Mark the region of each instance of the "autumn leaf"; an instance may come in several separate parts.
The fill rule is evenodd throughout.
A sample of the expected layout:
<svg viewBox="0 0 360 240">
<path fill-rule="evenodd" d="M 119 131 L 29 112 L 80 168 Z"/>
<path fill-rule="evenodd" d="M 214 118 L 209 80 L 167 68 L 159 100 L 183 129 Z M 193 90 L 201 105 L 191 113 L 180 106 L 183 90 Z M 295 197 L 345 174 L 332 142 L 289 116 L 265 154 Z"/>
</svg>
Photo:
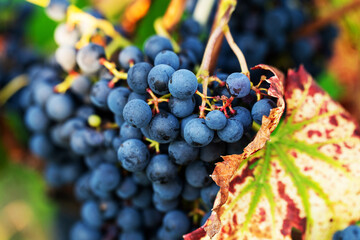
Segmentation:
<svg viewBox="0 0 360 240">
<path fill-rule="evenodd" d="M 219 173 L 216 168 L 221 168 L 221 174 L 225 174 L 224 165 L 237 167 L 235 174 L 231 175 L 233 170 L 229 167 L 229 183 L 220 182 L 221 190 L 216 199 L 212 215 L 203 227 L 185 236 L 185 239 L 209 239 L 211 235 L 215 239 L 291 239 L 292 228 L 297 228 L 303 239 L 331 239 L 334 232 L 360 219 L 360 137 L 360 131 L 356 123 L 342 107 L 331 99 L 324 91 L 319 88 L 304 68 L 300 67 L 298 72 L 290 70 L 287 77 L 285 89 L 286 117 L 271 135 L 262 148 L 250 155 L 247 150 L 256 143 L 252 142 L 245 150 L 244 154 L 224 157 L 224 162 L 216 167 L 214 174 Z M 260 140 L 257 135 L 254 141 Z M 271 125 L 265 120 L 265 124 Z"/>
</svg>

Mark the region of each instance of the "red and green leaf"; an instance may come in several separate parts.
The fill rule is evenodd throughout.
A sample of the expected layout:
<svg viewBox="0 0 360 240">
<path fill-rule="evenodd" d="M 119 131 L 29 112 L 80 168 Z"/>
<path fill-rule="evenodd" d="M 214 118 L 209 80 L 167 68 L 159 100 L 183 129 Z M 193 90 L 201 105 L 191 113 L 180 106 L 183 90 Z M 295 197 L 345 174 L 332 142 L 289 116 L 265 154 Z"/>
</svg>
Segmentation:
<svg viewBox="0 0 360 240">
<path fill-rule="evenodd" d="M 223 162 L 217 165 L 212 177 L 221 188 L 215 202 L 212 215 L 203 227 L 185 236 L 185 239 L 246 239 L 291 239 L 292 228 L 298 229 L 304 239 L 330 239 L 334 232 L 360 219 L 360 136 L 360 131 L 357 125 L 343 108 L 318 87 L 311 77 L 301 66 L 298 72 L 290 70 L 287 77 L 284 96 L 282 89 L 282 77 L 277 71 L 266 66 L 262 65 L 258 67 L 270 69 L 274 74 L 270 81 L 269 95 L 278 98 L 278 107 L 272 110 L 268 118 L 264 117 L 263 124 L 254 141 L 246 147 L 243 154 L 237 155 L 225 156 Z M 285 106 L 283 96 L 286 102 L 286 118 L 278 125 Z"/>
</svg>

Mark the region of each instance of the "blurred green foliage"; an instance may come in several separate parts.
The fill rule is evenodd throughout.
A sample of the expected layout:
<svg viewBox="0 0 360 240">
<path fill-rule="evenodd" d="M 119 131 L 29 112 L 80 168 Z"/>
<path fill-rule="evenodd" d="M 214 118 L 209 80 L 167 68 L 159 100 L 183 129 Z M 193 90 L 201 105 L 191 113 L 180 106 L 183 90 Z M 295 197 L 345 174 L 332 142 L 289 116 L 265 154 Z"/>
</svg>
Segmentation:
<svg viewBox="0 0 360 240">
<path fill-rule="evenodd" d="M 317 79 L 318 84 L 335 100 L 339 100 L 343 95 L 344 91 L 345 93 L 345 88 L 342 86 L 334 75 L 328 72 L 324 72 L 318 76 Z"/>
</svg>

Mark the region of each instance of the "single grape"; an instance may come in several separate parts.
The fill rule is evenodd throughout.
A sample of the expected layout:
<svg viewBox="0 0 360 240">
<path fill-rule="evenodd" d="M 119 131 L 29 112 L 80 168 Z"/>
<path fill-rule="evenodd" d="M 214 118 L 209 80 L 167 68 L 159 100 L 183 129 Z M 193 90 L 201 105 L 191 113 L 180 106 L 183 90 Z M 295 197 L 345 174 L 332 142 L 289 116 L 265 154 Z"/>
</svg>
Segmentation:
<svg viewBox="0 0 360 240">
<path fill-rule="evenodd" d="M 156 56 L 154 61 L 155 67 L 156 65 L 165 64 L 171 66 L 174 70 L 178 70 L 180 65 L 179 58 L 173 51 L 164 50 L 164 51 L 159 52 Z"/>
<path fill-rule="evenodd" d="M 196 36 L 200 35 L 201 31 L 201 27 L 199 23 L 195 20 L 192 18 L 188 18 L 181 23 L 180 32 L 182 36 L 192 36 L 196 37 Z"/>
<path fill-rule="evenodd" d="M 148 75 L 152 67 L 149 63 L 143 62 L 139 62 L 141 63 L 137 63 L 129 69 L 127 77 L 127 83 L 130 88 L 136 93 L 141 94 L 145 94 L 148 87 L 148 83 L 147 78 L 148 80 Z"/>
<path fill-rule="evenodd" d="M 152 203 L 152 196 L 153 192 L 151 188 L 143 188 L 135 194 L 132 198 L 132 205 L 138 209 L 144 209 L 150 207 Z"/>
<path fill-rule="evenodd" d="M 115 189 L 118 185 L 120 181 L 121 178 L 119 170 L 115 165 L 107 163 L 103 163 L 100 165 L 94 170 L 90 179 L 90 185 L 92 190 L 95 191 L 103 191 L 108 192 Z"/>
<path fill-rule="evenodd" d="M 25 124 L 29 130 L 36 132 L 41 132 L 45 131 L 49 124 L 49 120 L 47 116 L 42 109 L 38 106 L 31 106 L 26 110 L 24 120 L 25 118 Z"/>
<path fill-rule="evenodd" d="M 176 117 L 169 113 L 165 112 L 161 112 L 154 116 L 149 125 L 149 134 L 151 138 L 152 139 L 160 143 L 168 143 L 174 140 L 178 135 L 180 126 L 179 127 L 179 122 Z"/>
<path fill-rule="evenodd" d="M 126 177 L 121 183 L 116 190 L 116 193 L 119 198 L 124 199 L 129 199 L 135 195 L 137 191 L 137 185 L 133 179 L 134 178 L 128 177 Z"/>
<path fill-rule="evenodd" d="M 76 51 L 74 47 L 68 46 L 61 46 L 56 50 L 55 54 L 55 58 L 56 60 L 63 69 L 64 70 L 68 72 L 74 69 L 76 65 Z"/>
<path fill-rule="evenodd" d="M 145 238 L 142 232 L 137 231 L 133 231 L 131 232 L 127 232 L 121 233 L 118 240 L 145 240 Z"/>
<path fill-rule="evenodd" d="M 179 203 L 179 199 L 177 198 L 170 200 L 166 200 L 160 197 L 160 196 L 158 193 L 154 192 L 153 197 L 153 203 L 156 209 L 161 212 L 167 212 L 176 209 Z"/>
<path fill-rule="evenodd" d="M 170 110 L 172 114 L 179 118 L 184 118 L 190 115 L 194 111 L 195 105 L 195 98 L 193 97 L 185 99 L 179 99 L 171 96 L 168 104 Z"/>
<path fill-rule="evenodd" d="M 118 150 L 118 159 L 121 163 L 123 168 L 131 172 L 135 172 L 143 170 L 145 168 L 149 161 L 149 155 L 150 155 L 146 145 L 141 141 L 137 139 L 129 139 L 127 140 L 121 144 Z"/>
<path fill-rule="evenodd" d="M 116 115 L 122 115 L 123 111 L 124 108 L 128 100 L 128 97 L 130 93 L 129 89 L 128 89 L 124 87 L 118 87 L 111 90 L 107 97 L 107 105 L 110 110 L 111 111 Z"/>
<path fill-rule="evenodd" d="M 194 201 L 200 197 L 200 188 L 198 188 L 194 187 L 187 183 L 185 183 L 183 188 L 182 195 L 183 199 L 187 200 L 188 201 Z"/>
<path fill-rule="evenodd" d="M 70 95 L 65 94 L 52 94 L 54 95 L 50 96 L 45 106 L 46 112 L 51 119 L 58 121 L 62 121 L 69 117 L 73 114 L 75 106 L 74 102 Z"/>
<path fill-rule="evenodd" d="M 155 156 L 150 160 L 146 170 L 147 176 L 152 182 L 161 183 L 166 183 L 173 179 L 174 179 L 177 174 L 177 169 L 176 165 L 172 163 L 169 159 L 168 155 L 164 154 L 160 154 Z"/>
<path fill-rule="evenodd" d="M 201 148 L 200 149 L 200 160 L 204 161 L 205 162 L 214 162 L 220 158 L 222 156 L 226 155 L 226 145 L 224 142 L 220 141 L 219 143 L 212 142 L 208 145 Z"/>
<path fill-rule="evenodd" d="M 161 95 L 165 95 L 165 94 L 169 93 L 168 83 L 171 77 L 175 70 L 171 67 L 167 65 L 163 64 L 161 64 L 152 68 L 148 75 L 148 84 L 151 90 L 155 93 Z"/>
<path fill-rule="evenodd" d="M 72 92 L 80 96 L 86 97 L 87 98 L 90 92 L 92 84 L 89 78 L 83 75 L 80 75 L 76 76 L 71 86 L 71 88 Z"/>
<path fill-rule="evenodd" d="M 129 46 L 125 48 L 119 53 L 119 55 L 118 59 L 121 66 L 126 70 L 128 70 L 130 66 L 130 62 L 131 63 L 135 64 L 140 62 L 143 61 L 144 57 L 143 54 L 140 49 L 134 46 Z"/>
<path fill-rule="evenodd" d="M 214 183 L 212 183 L 212 184 L 206 187 L 202 188 L 200 192 L 201 198 L 209 209 L 211 209 L 212 208 L 217 194 L 220 188 L 219 186 Z"/>
<path fill-rule="evenodd" d="M 214 131 L 207 127 L 204 119 L 197 118 L 189 121 L 186 125 L 184 129 L 184 137 L 186 142 L 192 146 L 197 147 L 202 147 L 208 145 L 212 140 L 214 136 Z"/>
<path fill-rule="evenodd" d="M 186 49 L 192 52 L 196 58 L 196 62 L 200 62 L 203 56 L 204 48 L 204 46 L 198 38 L 191 36 L 189 36 L 182 42 L 181 47 L 182 49 Z"/>
<path fill-rule="evenodd" d="M 173 50 L 173 48 L 169 39 L 157 35 L 153 35 L 155 36 L 152 36 L 145 41 L 144 47 L 144 51 L 147 56 L 153 61 L 158 53 L 164 50 Z"/>
<path fill-rule="evenodd" d="M 77 200 L 82 201 L 88 200 L 92 198 L 93 196 L 90 187 L 90 174 L 87 174 L 83 175 L 76 181 L 74 190 L 75 194 Z"/>
<path fill-rule="evenodd" d="M 69 6 L 69 1 L 65 0 L 50 0 L 46 8 L 46 14 L 52 19 L 56 21 L 61 21 L 65 18 L 68 6 Z"/>
<path fill-rule="evenodd" d="M 225 142 L 230 143 L 236 142 L 236 141 L 240 140 L 243 135 L 244 131 L 244 130 L 243 126 L 241 122 L 233 118 L 229 118 L 231 119 L 228 119 L 227 124 L 222 130 L 217 131 L 217 133 L 220 139 Z"/>
<path fill-rule="evenodd" d="M 120 211 L 118 215 L 116 220 L 117 224 L 121 229 L 124 232 L 130 232 L 134 230 L 136 230 L 140 228 L 142 223 L 141 218 L 139 211 L 134 208 L 130 207 L 126 207 L 121 210 Z"/>
<path fill-rule="evenodd" d="M 180 70 L 175 71 L 172 75 L 168 86 L 169 90 L 173 97 L 181 99 L 184 99 L 191 98 L 197 90 L 198 84 L 195 74 L 188 70 L 184 69 L 180 69 Z"/>
<path fill-rule="evenodd" d="M 244 97 L 250 93 L 250 88 L 251 86 L 249 78 L 244 74 L 240 73 L 233 73 L 229 75 L 226 80 L 226 85 L 228 89 L 230 94 L 235 97 L 242 98 L 240 97 Z"/>
<path fill-rule="evenodd" d="M 204 162 L 200 161 L 195 161 L 186 166 L 185 172 L 185 176 L 186 180 L 191 186 L 199 188 L 204 187 L 210 184 L 212 181 L 210 177 Z"/>
<path fill-rule="evenodd" d="M 93 228 L 98 229 L 100 228 L 103 222 L 103 218 L 101 213 L 99 204 L 96 202 L 92 200 L 85 202 L 81 209 L 81 216 L 84 223 Z"/>
<path fill-rule="evenodd" d="M 213 110 L 206 115 L 205 122 L 207 126 L 211 129 L 215 130 L 219 130 L 223 129 L 226 125 L 227 123 L 227 119 L 223 112 L 222 112 L 218 110 Z"/>
<path fill-rule="evenodd" d="M 252 119 L 250 111 L 246 108 L 239 106 L 237 106 L 233 108 L 236 112 L 234 116 L 232 116 L 232 119 L 235 119 L 239 121 L 243 124 L 244 129 L 249 129 L 252 125 Z"/>
<path fill-rule="evenodd" d="M 100 80 L 93 85 L 91 89 L 90 95 L 90 99 L 93 104 L 97 107 L 105 109 L 107 106 L 107 100 L 109 93 L 110 95 L 111 90 L 108 86 L 108 81 L 103 79 L 104 80 Z"/>
<path fill-rule="evenodd" d="M 186 165 L 196 159 L 199 153 L 199 148 L 195 148 L 191 146 L 186 142 L 183 140 L 176 140 L 171 142 L 168 148 L 169 156 L 169 158 L 177 164 L 180 165 Z"/>
<path fill-rule="evenodd" d="M 30 149 L 33 153 L 42 158 L 45 160 L 53 154 L 55 149 L 52 143 L 48 137 L 44 134 L 34 134 L 30 139 L 29 143 Z"/>
<path fill-rule="evenodd" d="M 100 203 L 99 201 L 99 205 L 102 215 L 103 219 L 105 219 L 106 220 L 115 218 L 119 210 L 119 206 L 117 202 L 113 199 L 101 199 Z"/>
<path fill-rule="evenodd" d="M 130 101 L 125 105 L 123 112 L 123 115 L 124 119 L 127 123 L 132 125 L 133 127 L 140 128 L 147 126 L 150 122 L 152 117 L 152 112 L 150 106 L 144 101 L 139 99 L 135 99 Z"/>
<path fill-rule="evenodd" d="M 186 234 L 190 227 L 190 222 L 187 216 L 184 212 L 177 210 L 176 210 L 168 212 L 164 217 L 163 220 L 163 225 L 165 229 L 170 235 L 172 238 L 176 239 L 180 238 L 185 234 Z"/>
<path fill-rule="evenodd" d="M 181 179 L 178 176 L 177 178 L 172 180 L 165 183 L 154 183 L 152 184 L 154 192 L 158 193 L 161 198 L 165 200 L 171 200 L 177 198 L 181 193 L 183 184 Z"/>
<path fill-rule="evenodd" d="M 71 29 L 64 23 L 60 23 L 56 28 L 54 34 L 54 39 L 57 44 L 61 46 L 75 46 L 75 45 L 78 41 L 80 38 L 80 33 L 79 33 L 77 28 L 73 28 Z"/>
<path fill-rule="evenodd" d="M 181 120 L 181 127 L 180 129 L 181 137 L 184 138 L 184 130 L 186 125 L 189 121 L 193 119 L 198 118 L 198 115 L 197 114 L 193 114 L 189 116 L 184 118 L 184 119 Z"/>
<path fill-rule="evenodd" d="M 120 137 L 125 140 L 128 139 L 142 139 L 142 135 L 141 130 L 137 128 L 130 125 L 129 123 L 125 122 L 121 125 L 120 132 Z"/>
<path fill-rule="evenodd" d="M 70 234 L 70 239 L 73 240 L 100 240 L 101 238 L 101 232 L 96 229 L 91 228 L 82 222 L 78 221 L 72 228 Z"/>
<path fill-rule="evenodd" d="M 99 45 L 92 43 L 91 43 L 83 47 L 78 51 L 76 59 L 77 63 L 82 71 L 87 74 L 93 74 L 100 70 L 101 66 L 100 61 L 101 58 L 105 58 L 105 52 L 103 47 Z"/>
<path fill-rule="evenodd" d="M 262 99 L 257 102 L 254 105 L 251 111 L 251 113 L 253 120 L 257 123 L 261 125 L 263 116 L 267 116 L 268 117 L 272 108 L 276 107 L 276 104 L 270 99 Z"/>
</svg>

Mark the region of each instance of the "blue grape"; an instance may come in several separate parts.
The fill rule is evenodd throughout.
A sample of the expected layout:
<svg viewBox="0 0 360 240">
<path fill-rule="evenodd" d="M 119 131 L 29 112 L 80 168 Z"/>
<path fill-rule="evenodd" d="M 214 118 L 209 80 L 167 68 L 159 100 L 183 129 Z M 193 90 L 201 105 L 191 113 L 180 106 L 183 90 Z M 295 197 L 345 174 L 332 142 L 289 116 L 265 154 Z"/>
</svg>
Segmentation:
<svg viewBox="0 0 360 240">
<path fill-rule="evenodd" d="M 120 137 L 125 140 L 126 139 L 140 139 L 142 138 L 142 134 L 140 129 L 137 128 L 130 125 L 129 123 L 125 122 L 121 125 L 120 132 Z"/>
<path fill-rule="evenodd" d="M 117 125 L 121 127 L 123 123 L 124 125 L 125 121 L 123 118 L 123 115 L 114 115 L 114 120 Z"/>
<path fill-rule="evenodd" d="M 118 150 L 118 159 L 121 163 L 123 168 L 131 172 L 135 172 L 143 170 L 147 165 L 149 161 L 149 155 L 150 155 L 146 145 L 141 141 L 137 139 L 128 139 L 120 145 L 120 147 Z"/>
<path fill-rule="evenodd" d="M 187 183 L 186 183 L 183 188 L 182 195 L 183 199 L 187 200 L 188 201 L 194 201 L 200 197 L 200 188 L 196 188 Z"/>
<path fill-rule="evenodd" d="M 111 90 L 107 97 L 107 105 L 110 111 L 111 111 L 116 115 L 122 115 L 123 111 L 124 108 L 128 100 L 128 95 L 129 97 L 130 92 L 127 88 L 123 87 L 119 87 Z"/>
<path fill-rule="evenodd" d="M 195 55 L 197 63 L 198 62 L 200 62 L 203 56 L 204 49 L 204 45 L 201 43 L 199 39 L 195 37 L 189 36 L 182 42 L 181 47 L 182 49 L 186 49 L 190 51 Z"/>
<path fill-rule="evenodd" d="M 75 194 L 77 200 L 82 201 L 91 199 L 93 196 L 91 192 L 90 185 L 90 174 L 86 174 L 82 176 L 76 181 L 74 190 Z"/>
<path fill-rule="evenodd" d="M 103 131 L 104 143 L 105 146 L 107 147 L 111 147 L 114 139 L 117 135 L 117 131 L 114 129 L 107 129 Z"/>
<path fill-rule="evenodd" d="M 314 47 L 309 39 L 301 38 L 303 39 L 299 39 L 294 42 L 292 48 L 292 53 L 293 57 L 297 63 L 305 63 L 309 61 L 313 55 L 315 50 Z"/>
<path fill-rule="evenodd" d="M 49 97 L 53 95 L 54 90 L 53 90 L 56 84 L 55 82 L 41 81 L 43 82 L 37 82 L 33 88 L 32 91 L 32 97 L 35 103 L 40 106 L 45 106 L 46 102 L 48 101 Z"/>
<path fill-rule="evenodd" d="M 131 92 L 128 98 L 128 102 L 130 102 L 132 100 L 137 99 L 141 100 L 146 101 L 147 97 L 148 96 L 144 94 L 140 94 L 135 92 Z"/>
<path fill-rule="evenodd" d="M 75 46 L 75 45 L 78 41 L 80 37 L 80 36 L 79 32 L 77 28 L 70 29 L 65 23 L 60 23 L 56 28 L 54 34 L 54 39 L 57 44 L 61 46 L 65 45 L 66 46 Z"/>
<path fill-rule="evenodd" d="M 53 154 L 55 149 L 51 141 L 50 140 L 46 135 L 42 134 L 36 134 L 32 136 L 29 143 L 31 151 L 38 156 L 45 159 L 45 158 L 49 157 Z"/>
<path fill-rule="evenodd" d="M 79 129 L 81 130 L 77 130 L 72 133 L 70 139 L 70 147 L 73 152 L 80 155 L 86 155 L 90 153 L 93 150 L 86 140 L 86 130 L 84 129 Z"/>
<path fill-rule="evenodd" d="M 121 228 L 123 232 L 130 232 L 139 229 L 141 226 L 141 216 L 139 212 L 134 208 L 130 207 L 126 207 L 119 211 L 116 222 L 117 222 L 117 225 Z"/>
<path fill-rule="evenodd" d="M 244 131 L 244 130 L 243 126 L 241 122 L 233 118 L 229 118 L 231 119 L 228 119 L 227 124 L 222 130 L 218 130 L 217 133 L 220 139 L 225 142 L 232 143 L 237 141 L 240 140 L 243 135 Z"/>
<path fill-rule="evenodd" d="M 195 74 L 188 70 L 184 69 L 180 69 L 180 70 L 175 71 L 172 75 L 168 85 L 169 90 L 173 97 L 181 99 L 184 99 L 191 98 L 197 90 L 198 84 Z"/>
<path fill-rule="evenodd" d="M 118 213 L 119 207 L 119 206 L 115 200 L 111 199 L 107 199 L 105 200 L 101 200 L 100 204 L 99 202 L 101 212 L 102 214 L 103 219 L 108 220 L 106 219 L 111 219 L 115 218 L 117 213 Z"/>
<path fill-rule="evenodd" d="M 152 208 L 147 208 L 142 211 L 144 226 L 147 228 L 155 228 L 159 225 L 161 224 L 162 216 L 162 214 L 158 211 Z"/>
<path fill-rule="evenodd" d="M 192 146 L 197 147 L 202 147 L 208 145 L 212 140 L 214 136 L 214 131 L 207 127 L 204 119 L 197 118 L 189 121 L 186 125 L 184 129 L 184 137 L 186 142 Z"/>
<path fill-rule="evenodd" d="M 150 122 L 152 117 L 152 112 L 150 106 L 144 101 L 139 99 L 135 99 L 131 101 L 130 101 L 125 105 L 123 113 L 124 120 L 129 124 L 131 124 L 133 127 L 140 128 L 147 126 Z"/>
<path fill-rule="evenodd" d="M 169 156 L 169 158 L 177 164 L 180 165 L 186 165 L 196 159 L 199 153 L 199 148 L 195 148 L 191 146 L 183 140 L 177 140 L 171 142 L 168 148 Z"/>
<path fill-rule="evenodd" d="M 69 1 L 65 0 L 50 0 L 46 8 L 46 14 L 52 19 L 56 21 L 61 21 L 65 18 L 68 6 L 69 6 Z"/>
<path fill-rule="evenodd" d="M 104 160 L 103 155 L 103 151 L 99 150 L 85 156 L 85 162 L 86 166 L 90 169 L 94 169 L 98 167 Z"/>
<path fill-rule="evenodd" d="M 176 239 L 180 238 L 185 234 L 186 234 L 190 227 L 190 221 L 187 216 L 184 212 L 177 210 L 167 212 L 163 219 L 163 225 L 165 229 L 170 235 L 171 237 Z"/>
<path fill-rule="evenodd" d="M 211 211 L 208 212 L 202 217 L 200 225 L 203 226 L 211 215 Z"/>
<path fill-rule="evenodd" d="M 105 162 L 113 164 L 117 164 L 118 163 L 117 154 L 117 149 L 108 148 L 104 148 L 106 149 L 103 149 L 103 156 L 105 160 Z"/>
<path fill-rule="evenodd" d="M 244 135 L 239 141 L 232 143 L 228 143 L 227 145 L 227 149 L 226 151 L 227 155 L 235 154 L 239 154 L 243 153 L 243 149 L 249 144 L 250 140 Z"/>
<path fill-rule="evenodd" d="M 92 200 L 85 202 L 81 209 L 81 216 L 84 223 L 93 228 L 100 228 L 103 222 L 103 220 L 99 205 L 98 203 Z"/>
<path fill-rule="evenodd" d="M 82 222 L 77 222 L 72 228 L 70 234 L 70 239 L 73 240 L 99 240 L 101 239 L 101 235 L 99 230 L 91 228 Z"/>
<path fill-rule="evenodd" d="M 245 108 L 240 106 L 237 106 L 233 108 L 236 112 L 234 116 L 232 116 L 232 119 L 235 119 L 241 122 L 244 128 L 245 129 L 249 129 L 252 125 L 252 119 L 251 114 L 249 110 Z"/>
<path fill-rule="evenodd" d="M 148 75 L 152 67 L 149 63 L 143 62 L 139 63 L 137 63 L 129 69 L 127 77 L 127 82 L 129 87 L 136 93 L 141 94 L 145 94 L 148 87 L 148 83 L 147 78 L 148 80 Z"/>
<path fill-rule="evenodd" d="M 148 75 L 148 84 L 151 90 L 155 93 L 160 95 L 164 95 L 170 92 L 168 87 L 169 81 L 172 75 L 175 71 L 173 68 L 168 65 L 162 64 L 156 66 L 151 69 Z"/>
<path fill-rule="evenodd" d="M 182 36 L 192 36 L 196 37 L 196 36 L 200 35 L 201 31 L 201 27 L 199 23 L 195 20 L 192 18 L 187 18 L 187 19 L 183 21 L 181 25 L 180 30 Z"/>
<path fill-rule="evenodd" d="M 206 115 L 205 122 L 207 126 L 211 129 L 215 130 L 219 130 L 223 129 L 226 125 L 227 123 L 227 119 L 223 112 L 222 112 L 218 110 L 213 110 Z"/>
<path fill-rule="evenodd" d="M 179 98 L 170 97 L 168 105 L 171 112 L 173 114 L 177 117 L 180 118 L 184 118 L 190 115 L 193 111 L 195 107 L 195 99 L 194 97 L 185 99 L 177 99 Z"/>
<path fill-rule="evenodd" d="M 174 52 L 166 50 L 159 52 L 156 56 L 154 61 L 155 67 L 156 65 L 165 64 L 170 66 L 175 70 L 177 70 L 178 69 L 180 64 L 179 59 L 179 58 Z"/>
<path fill-rule="evenodd" d="M 28 108 L 25 114 L 25 125 L 32 131 L 37 132 L 41 132 L 45 131 L 49 124 L 49 120 L 47 116 L 41 108 L 37 106 L 32 106 Z"/>
<path fill-rule="evenodd" d="M 137 192 L 132 198 L 132 205 L 138 209 L 144 209 L 150 207 L 152 202 L 152 194 L 153 192 L 151 188 L 144 188 Z"/>
<path fill-rule="evenodd" d="M 45 166 L 44 176 L 46 181 L 49 186 L 54 187 L 59 187 L 62 185 L 63 185 L 61 173 L 61 169 L 59 164 L 57 163 L 50 163 Z"/>
<path fill-rule="evenodd" d="M 140 62 L 143 61 L 144 56 L 140 49 L 134 46 L 129 46 L 125 48 L 119 53 L 119 55 L 118 59 L 121 66 L 126 70 L 128 70 L 130 66 L 130 62 L 131 63 L 135 64 Z"/>
<path fill-rule="evenodd" d="M 85 105 L 81 106 L 76 110 L 75 116 L 80 118 L 86 121 L 88 120 L 89 116 L 93 115 L 94 113 L 95 115 L 95 111 L 93 107 Z"/>
<path fill-rule="evenodd" d="M 72 92 L 80 96 L 84 96 L 84 97 L 88 95 L 91 89 L 92 84 L 89 78 L 83 75 L 80 75 L 76 76 L 72 84 L 71 83 L 71 88 Z"/>
<path fill-rule="evenodd" d="M 161 198 L 165 200 L 171 200 L 176 198 L 181 194 L 182 188 L 182 182 L 180 178 L 176 178 L 171 181 L 169 181 L 165 183 L 154 183 L 152 184 L 154 192 L 158 193 Z"/>
<path fill-rule="evenodd" d="M 247 96 L 250 92 L 251 85 L 250 82 L 249 78 L 244 74 L 240 73 L 233 73 L 229 75 L 226 80 L 226 85 L 229 91 L 229 92 L 232 96 L 240 98 L 243 97 Z"/>
<path fill-rule="evenodd" d="M 138 172 L 134 172 L 132 176 L 134 181 L 139 185 L 144 186 L 149 186 L 151 185 L 151 181 L 148 178 L 145 172 L 141 171 L 136 171 Z"/>
<path fill-rule="evenodd" d="M 149 134 L 151 138 L 152 139 L 160 143 L 168 143 L 172 141 L 178 136 L 180 124 L 176 117 L 169 113 L 165 112 L 161 112 L 154 116 L 149 125 Z"/>
<path fill-rule="evenodd" d="M 145 238 L 142 232 L 134 231 L 132 232 L 127 232 L 121 233 L 118 240 L 145 240 Z"/>
<path fill-rule="evenodd" d="M 270 110 L 276 106 L 276 104 L 270 99 L 262 99 L 257 102 L 256 102 L 252 108 L 251 113 L 253 120 L 257 123 L 261 125 L 263 116 L 267 116 L 268 117 L 270 113 Z"/>
<path fill-rule="evenodd" d="M 156 209 L 161 212 L 167 212 L 176 209 L 177 205 L 178 207 L 179 202 L 178 198 L 177 198 L 170 200 L 166 200 L 162 198 L 161 198 L 159 194 L 155 192 L 153 195 L 153 203 Z"/>
<path fill-rule="evenodd" d="M 198 115 L 197 114 L 193 114 L 189 116 L 184 118 L 184 119 L 181 120 L 181 130 L 180 128 L 181 137 L 184 138 L 184 130 L 186 125 L 189 121 L 193 119 L 198 118 Z"/>
<path fill-rule="evenodd" d="M 76 64 L 76 50 L 74 47 L 70 46 L 59 46 L 56 50 L 55 55 L 55 59 L 56 61 L 61 67 L 64 71 L 69 72 L 73 70 L 75 68 Z"/>
<path fill-rule="evenodd" d="M 341 235 L 341 239 L 346 240 L 356 240 L 360 239 L 360 227 L 356 225 L 350 225 L 342 231 Z"/>
<path fill-rule="evenodd" d="M 62 124 L 56 124 L 58 125 L 54 125 L 50 130 L 50 138 L 52 142 L 53 142 L 55 146 L 64 147 L 64 148 L 68 147 L 68 142 L 61 138 L 61 137 L 60 133 L 62 128 Z"/>
<path fill-rule="evenodd" d="M 70 139 L 71 135 L 74 131 L 79 130 L 85 128 L 85 122 L 83 119 L 79 118 L 70 118 L 72 119 L 68 119 L 62 126 L 60 130 L 60 138 L 66 141 L 67 141 Z"/>
<path fill-rule="evenodd" d="M 95 169 L 94 170 L 90 179 L 90 185 L 92 190 L 96 192 L 96 191 L 103 192 L 108 192 L 113 190 L 117 187 L 119 183 L 121 178 L 119 170 L 115 165 L 107 163 L 103 163 L 100 165 Z"/>
<path fill-rule="evenodd" d="M 93 104 L 97 107 L 102 108 L 106 108 L 107 106 L 107 99 L 109 94 L 111 90 L 108 86 L 108 81 L 106 80 L 101 80 L 97 82 L 92 86 L 90 94 L 90 99 Z"/>
<path fill-rule="evenodd" d="M 65 184 L 72 183 L 78 178 L 81 173 L 82 170 L 79 164 L 79 162 L 72 162 L 70 163 L 64 164 L 60 167 L 61 175 L 62 180 L 61 181 Z"/>
<path fill-rule="evenodd" d="M 145 41 L 144 47 L 144 51 L 147 56 L 153 61 L 158 53 L 164 50 L 173 50 L 173 48 L 169 39 L 157 35 L 153 35 L 155 36 L 152 36 Z"/>
<path fill-rule="evenodd" d="M 128 199 L 134 196 L 137 191 L 137 185 L 133 179 L 134 178 L 128 177 L 126 177 L 121 183 L 116 190 L 116 193 L 119 198 L 124 199 Z"/>
<path fill-rule="evenodd" d="M 217 194 L 220 188 L 219 186 L 214 183 L 210 184 L 212 185 L 202 188 L 200 192 L 201 198 L 203 200 L 207 207 L 211 209 L 215 200 Z"/>
<path fill-rule="evenodd" d="M 160 154 L 155 156 L 150 160 L 146 170 L 147 176 L 152 182 L 161 183 L 166 183 L 171 180 L 175 177 L 177 173 L 177 169 L 176 165 L 172 163 L 169 159 L 168 155 L 164 154 Z"/>
<path fill-rule="evenodd" d="M 73 99 L 68 95 L 59 94 L 55 94 L 51 96 L 50 96 L 48 101 L 46 103 L 45 109 L 47 114 L 50 118 L 55 120 L 58 121 L 62 121 L 69 117 L 73 114 L 75 108 Z"/>
<path fill-rule="evenodd" d="M 92 129 L 85 129 L 84 135 L 86 143 L 90 146 L 94 147 L 98 147 L 102 145 L 104 142 L 104 138 L 102 133 Z"/>
<path fill-rule="evenodd" d="M 99 45 L 92 43 L 90 43 L 79 50 L 77 54 L 76 60 L 81 70 L 88 74 L 93 74 L 100 70 L 102 66 L 100 63 L 100 58 L 105 58 L 105 52 L 103 47 Z"/>
<path fill-rule="evenodd" d="M 205 162 L 214 162 L 220 158 L 221 156 L 226 155 L 226 145 L 224 142 L 214 143 L 216 142 L 211 142 L 210 144 L 201 148 L 200 149 L 200 159 Z"/>
<path fill-rule="evenodd" d="M 289 25 L 290 20 L 289 17 L 290 17 L 287 12 L 285 8 L 276 8 L 269 11 L 267 11 L 264 17 L 263 25 L 264 29 L 264 32 L 269 36 L 280 34 L 285 31 Z"/>
<path fill-rule="evenodd" d="M 191 186 L 199 188 L 204 187 L 210 184 L 212 180 L 211 179 L 204 163 L 200 161 L 194 161 L 187 166 L 185 170 L 185 176 L 186 180 Z"/>
</svg>

